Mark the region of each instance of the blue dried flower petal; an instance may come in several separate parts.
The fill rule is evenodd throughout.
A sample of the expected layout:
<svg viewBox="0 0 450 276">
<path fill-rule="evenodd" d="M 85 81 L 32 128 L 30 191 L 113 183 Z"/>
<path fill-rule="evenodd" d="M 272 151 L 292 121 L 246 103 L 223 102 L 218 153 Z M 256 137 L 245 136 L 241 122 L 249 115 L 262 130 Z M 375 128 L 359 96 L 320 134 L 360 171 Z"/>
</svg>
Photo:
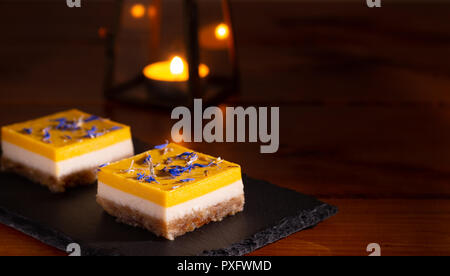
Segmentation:
<svg viewBox="0 0 450 276">
<path fill-rule="evenodd" d="M 145 175 L 146 177 L 145 173 L 138 173 L 137 176 L 137 180 L 139 181 L 143 179 L 144 179 Z"/>
<path fill-rule="evenodd" d="M 91 116 L 86 119 L 84 119 L 84 121 L 85 123 L 93 121 L 100 119 L 100 117 L 98 116 L 93 115 Z"/>
<path fill-rule="evenodd" d="M 88 138 L 92 138 L 90 139 L 95 138 L 101 136 L 105 133 L 101 132 L 97 132 L 99 133 L 95 132 L 97 131 L 97 127 L 95 126 L 94 125 L 91 129 L 86 131 L 87 133 L 88 134 L 83 137 Z"/>
<path fill-rule="evenodd" d="M 170 166 L 170 169 L 167 171 L 173 176 L 179 176 L 183 173 L 189 168 L 185 167 L 184 167 L 176 165 L 177 166 Z"/>
<path fill-rule="evenodd" d="M 178 159 L 188 159 L 194 154 L 196 153 L 192 152 L 185 152 L 183 153 L 182 153 L 176 156 L 175 158 Z"/>
<path fill-rule="evenodd" d="M 108 166 L 110 163 L 106 163 L 104 164 L 103 164 L 97 167 L 99 167 L 100 168 Z"/>
<path fill-rule="evenodd" d="M 62 130 L 70 130 L 74 128 L 74 126 L 70 123 L 59 123 L 57 127 L 55 128 Z"/>
<path fill-rule="evenodd" d="M 100 169 L 109 165 L 110 163 L 109 162 L 98 166 L 97 170 L 98 172 L 101 171 Z"/>
<path fill-rule="evenodd" d="M 154 182 L 159 183 L 154 177 L 150 176 L 146 178 L 145 181 L 149 183 L 150 183 Z"/>
<path fill-rule="evenodd" d="M 151 155 L 148 155 L 144 160 L 144 164 L 149 164 L 150 163 L 152 159 Z"/>
<path fill-rule="evenodd" d="M 193 178 L 186 178 L 188 179 L 184 179 L 178 180 L 181 182 L 188 182 L 196 180 Z"/>
<path fill-rule="evenodd" d="M 31 128 L 25 128 L 21 131 L 23 132 L 30 135 L 31 134 L 32 134 L 33 129 Z"/>
<path fill-rule="evenodd" d="M 173 176 L 179 176 L 185 171 L 181 171 L 177 169 L 169 169 L 168 172 Z"/>
<path fill-rule="evenodd" d="M 59 118 L 51 120 L 51 121 L 57 122 L 61 124 L 65 124 L 67 121 L 67 119 L 65 118 Z"/>
<path fill-rule="evenodd" d="M 50 132 L 49 134 L 48 128 L 44 128 L 46 129 L 43 129 L 43 134 L 44 132 L 43 139 L 45 142 L 49 142 L 49 140 L 51 137 Z"/>
<path fill-rule="evenodd" d="M 165 144 L 158 145 L 153 148 L 155 149 L 163 149 L 170 143 L 166 140 Z"/>
<path fill-rule="evenodd" d="M 114 126 L 109 129 L 111 131 L 119 130 L 123 128 L 119 126 Z"/>
<path fill-rule="evenodd" d="M 61 129 L 65 127 L 67 120 L 66 118 L 56 118 L 58 119 L 54 119 L 50 121 L 58 122 L 58 125 L 56 127 L 57 129 Z"/>
<path fill-rule="evenodd" d="M 197 163 L 196 163 L 192 165 L 194 168 L 197 167 L 203 168 L 208 167 L 212 164 L 212 162 L 206 165 Z"/>
</svg>

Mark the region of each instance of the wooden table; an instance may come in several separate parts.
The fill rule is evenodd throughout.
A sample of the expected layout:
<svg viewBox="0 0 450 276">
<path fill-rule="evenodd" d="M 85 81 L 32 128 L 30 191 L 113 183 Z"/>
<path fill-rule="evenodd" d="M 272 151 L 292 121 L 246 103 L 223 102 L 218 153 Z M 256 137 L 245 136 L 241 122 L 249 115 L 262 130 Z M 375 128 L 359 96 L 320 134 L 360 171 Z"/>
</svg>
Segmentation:
<svg viewBox="0 0 450 276">
<path fill-rule="evenodd" d="M 259 153 L 259 143 L 187 144 L 192 147 L 240 163 L 248 175 L 315 196 L 340 208 L 339 214 L 312 229 L 300 232 L 256 251 L 249 255 L 367 255 L 366 246 L 370 243 L 380 243 L 382 255 L 450 255 L 450 37 L 449 4 L 399 4 L 391 0 L 380 9 L 368 9 L 362 1 L 319 3 L 263 2 L 259 5 L 234 0 L 234 5 L 243 82 L 241 95 L 228 100 L 225 104 L 232 106 L 279 106 L 281 111 L 280 134 L 281 144 L 278 153 L 264 155 Z M 104 69 L 103 43 L 96 32 L 112 18 L 111 2 L 88 3 L 80 9 L 69 9 L 60 3 L 8 3 L 0 3 L 0 126 L 73 107 L 106 116 L 132 126 L 134 135 L 149 143 L 156 144 L 169 137 L 172 124 L 169 111 L 160 111 L 149 108 L 135 108 L 103 100 L 101 88 Z M 0 225 L 0 255 L 61 255 L 65 254 L 7 227 Z"/>
</svg>

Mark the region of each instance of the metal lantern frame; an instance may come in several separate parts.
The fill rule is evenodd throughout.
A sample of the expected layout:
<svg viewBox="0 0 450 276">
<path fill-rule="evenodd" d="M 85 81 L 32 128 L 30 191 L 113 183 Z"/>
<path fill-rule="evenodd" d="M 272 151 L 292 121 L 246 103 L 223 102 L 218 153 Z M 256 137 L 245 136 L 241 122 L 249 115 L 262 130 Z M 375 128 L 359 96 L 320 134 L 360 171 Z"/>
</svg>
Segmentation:
<svg viewBox="0 0 450 276">
<path fill-rule="evenodd" d="M 205 105 L 215 105 L 219 104 L 229 97 L 239 92 L 240 82 L 240 75 L 237 55 L 235 30 L 232 18 L 232 8 L 230 0 L 220 0 L 222 9 L 223 18 L 229 29 L 228 45 L 227 49 L 231 72 L 230 76 L 225 78 L 213 78 L 202 84 L 199 74 L 200 57 L 199 34 L 199 19 L 198 4 L 197 0 L 181 0 L 183 7 L 184 46 L 186 50 L 186 59 L 188 66 L 189 77 L 187 83 L 188 100 L 183 104 L 187 106 L 192 106 L 194 98 L 203 98 Z M 114 21 L 111 29 L 106 31 L 106 66 L 104 84 L 104 94 L 106 98 L 137 105 L 165 107 L 171 108 L 180 104 L 180 102 L 154 98 L 150 98 L 146 100 L 138 99 L 131 97 L 127 97 L 127 91 L 132 88 L 139 85 L 146 81 L 142 73 L 131 79 L 122 83 L 116 84 L 114 76 L 116 68 L 116 40 L 120 30 L 124 8 L 124 0 L 115 0 L 115 10 Z M 211 84 L 215 85 L 217 92 L 213 97 L 205 97 Z M 152 88 L 148 87 L 149 93 L 152 93 Z"/>
</svg>

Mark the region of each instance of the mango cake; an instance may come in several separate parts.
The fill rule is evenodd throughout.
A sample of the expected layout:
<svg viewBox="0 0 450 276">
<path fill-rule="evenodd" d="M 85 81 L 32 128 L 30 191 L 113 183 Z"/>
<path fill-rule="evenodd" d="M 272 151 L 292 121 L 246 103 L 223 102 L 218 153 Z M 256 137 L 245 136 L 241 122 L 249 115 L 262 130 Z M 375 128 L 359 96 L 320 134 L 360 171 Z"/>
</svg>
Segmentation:
<svg viewBox="0 0 450 276">
<path fill-rule="evenodd" d="M 230 162 L 204 154 L 195 152 L 179 145 L 166 143 L 151 150 L 130 158 L 122 160 L 101 168 L 98 177 L 98 187 L 97 202 L 103 207 L 106 212 L 115 217 L 120 222 L 147 229 L 157 235 L 172 240 L 176 237 L 184 234 L 212 221 L 220 221 L 228 215 L 232 215 L 243 210 L 245 200 L 240 166 Z"/>
<path fill-rule="evenodd" d="M 130 129 L 128 126 L 79 111 L 75 109 L 43 117 L 38 119 L 2 127 L 1 131 L 2 135 L 1 139 L 2 153 L 1 164 L 3 170 L 15 172 L 22 175 L 49 188 L 53 192 L 64 192 L 67 187 L 89 184 L 94 184 L 96 179 L 98 166 L 110 162 L 133 156 L 134 152 Z"/>
</svg>

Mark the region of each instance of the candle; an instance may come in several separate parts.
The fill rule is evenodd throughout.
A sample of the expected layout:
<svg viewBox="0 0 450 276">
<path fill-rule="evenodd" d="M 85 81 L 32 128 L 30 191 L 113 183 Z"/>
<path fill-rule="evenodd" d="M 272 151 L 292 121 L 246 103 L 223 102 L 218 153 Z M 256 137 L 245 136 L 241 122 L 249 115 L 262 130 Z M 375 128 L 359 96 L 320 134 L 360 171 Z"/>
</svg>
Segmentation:
<svg viewBox="0 0 450 276">
<path fill-rule="evenodd" d="M 187 64 L 180 56 L 175 56 L 169 61 L 163 61 L 154 63 L 147 66 L 143 69 L 143 73 L 146 78 L 153 80 L 168 82 L 186 82 L 189 78 L 189 72 L 187 68 Z M 204 78 L 209 75 L 209 68 L 203 64 L 199 64 L 199 77 Z"/>
</svg>

